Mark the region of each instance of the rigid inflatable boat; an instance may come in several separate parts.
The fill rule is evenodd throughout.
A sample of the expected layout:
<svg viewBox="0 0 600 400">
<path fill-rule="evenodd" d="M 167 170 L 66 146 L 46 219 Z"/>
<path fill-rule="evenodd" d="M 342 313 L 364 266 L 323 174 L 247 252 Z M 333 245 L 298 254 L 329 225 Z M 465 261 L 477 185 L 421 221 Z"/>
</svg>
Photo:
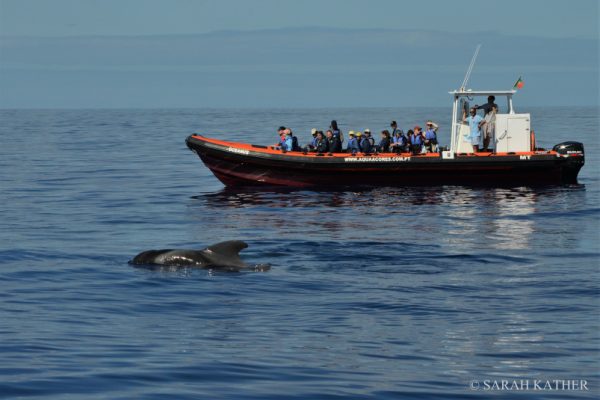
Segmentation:
<svg viewBox="0 0 600 400">
<path fill-rule="evenodd" d="M 253 186 L 260 185 L 298 187 L 325 187 L 437 185 L 477 185 L 508 186 L 562 184 L 576 183 L 578 174 L 585 160 L 583 143 L 569 141 L 558 144 L 550 150 L 535 148 L 535 134 L 530 129 L 530 114 L 516 114 L 513 108 L 512 96 L 516 91 L 475 91 L 462 89 L 451 93 L 454 98 L 450 147 L 435 153 L 382 153 L 372 154 L 328 153 L 320 154 L 291 151 L 284 151 L 275 146 L 264 146 L 220 140 L 197 134 L 189 136 L 186 141 L 187 146 L 194 151 L 219 180 L 227 186 Z M 495 120 L 496 127 L 490 152 L 474 152 L 469 139 L 469 127 L 462 120 L 463 111 L 468 109 L 468 101 L 478 96 L 507 97 L 507 110 L 505 114 L 497 113 Z"/>
</svg>

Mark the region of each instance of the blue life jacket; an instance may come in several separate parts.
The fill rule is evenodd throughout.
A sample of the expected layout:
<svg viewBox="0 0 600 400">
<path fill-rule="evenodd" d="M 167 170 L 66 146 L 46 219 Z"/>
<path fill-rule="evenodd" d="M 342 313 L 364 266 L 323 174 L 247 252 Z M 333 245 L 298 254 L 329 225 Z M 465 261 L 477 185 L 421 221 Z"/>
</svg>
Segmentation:
<svg viewBox="0 0 600 400">
<path fill-rule="evenodd" d="M 317 141 L 317 137 L 315 136 L 314 135 L 312 140 L 311 140 L 310 144 L 312 147 L 316 147 Z"/>
<path fill-rule="evenodd" d="M 423 144 L 423 140 L 421 135 L 411 135 L 410 140 L 412 145 L 421 145 Z"/>
<path fill-rule="evenodd" d="M 349 142 L 348 140 L 347 150 L 351 152 L 353 151 L 356 152 L 360 151 L 360 150 L 357 139 L 354 137 L 350 137 Z"/>
<path fill-rule="evenodd" d="M 287 138 L 286 136 L 284 143 L 282 144 L 282 148 L 288 151 L 292 151 L 293 149 L 293 141 L 292 137 L 288 136 Z"/>
<path fill-rule="evenodd" d="M 292 136 L 292 150 L 295 151 L 299 151 L 301 150 L 299 145 L 298 140 L 296 136 Z"/>
<path fill-rule="evenodd" d="M 371 151 L 371 144 L 368 138 L 364 137 L 363 137 L 360 142 L 359 144 L 360 148 L 360 151 L 363 153 L 370 153 Z"/>
<path fill-rule="evenodd" d="M 402 146 L 406 145 L 407 140 L 405 136 L 402 135 L 398 137 L 394 136 L 392 139 L 392 142 L 395 144 L 399 144 Z"/>
<path fill-rule="evenodd" d="M 428 140 L 433 140 L 437 139 L 437 136 L 434 130 L 432 129 L 430 129 L 425 132 L 425 139 Z"/>
</svg>

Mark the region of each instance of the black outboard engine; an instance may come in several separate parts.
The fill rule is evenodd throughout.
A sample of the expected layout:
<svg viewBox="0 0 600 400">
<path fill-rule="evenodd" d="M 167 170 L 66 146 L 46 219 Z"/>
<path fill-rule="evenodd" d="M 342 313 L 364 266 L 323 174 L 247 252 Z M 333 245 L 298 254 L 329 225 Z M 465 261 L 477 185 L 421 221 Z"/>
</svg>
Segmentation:
<svg viewBox="0 0 600 400">
<path fill-rule="evenodd" d="M 567 158 L 566 164 L 562 171 L 562 178 L 565 183 L 577 183 L 577 177 L 579 170 L 583 167 L 585 160 L 584 146 L 582 143 L 573 141 L 568 141 L 555 145 L 552 150 L 557 152 L 559 157 Z"/>
<path fill-rule="evenodd" d="M 584 156 L 584 146 L 582 143 L 573 141 L 568 141 L 556 145 L 553 147 L 553 151 L 556 151 L 558 154 L 565 155 L 575 154 Z"/>
</svg>

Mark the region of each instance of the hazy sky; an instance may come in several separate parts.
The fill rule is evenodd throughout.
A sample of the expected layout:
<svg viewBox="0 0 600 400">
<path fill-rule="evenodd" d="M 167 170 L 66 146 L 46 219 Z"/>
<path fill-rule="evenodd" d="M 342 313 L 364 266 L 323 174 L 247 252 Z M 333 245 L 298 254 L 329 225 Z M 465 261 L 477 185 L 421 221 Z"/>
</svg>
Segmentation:
<svg viewBox="0 0 600 400">
<path fill-rule="evenodd" d="M 532 105 L 598 105 L 599 0 L 505 0 L 499 1 L 297 0 L 0 0 L 0 108 L 109 107 L 298 107 L 448 105 L 448 90 L 458 87 L 476 44 L 483 46 L 472 80 L 475 89 L 508 89 L 521 74 L 527 84 L 517 100 Z"/>
<path fill-rule="evenodd" d="M 68 35 L 136 35 L 205 33 L 210 31 L 235 29 L 244 30 L 293 27 L 322 26 L 345 28 L 375 28 L 428 29 L 461 32 L 494 30 L 503 33 L 557 37 L 598 37 L 598 0 L 526 0 L 476 1 L 419 0 L 415 1 L 382 0 L 150 0 L 0 0 L 0 29 L 2 35 L 38 35 L 45 36 Z"/>
</svg>

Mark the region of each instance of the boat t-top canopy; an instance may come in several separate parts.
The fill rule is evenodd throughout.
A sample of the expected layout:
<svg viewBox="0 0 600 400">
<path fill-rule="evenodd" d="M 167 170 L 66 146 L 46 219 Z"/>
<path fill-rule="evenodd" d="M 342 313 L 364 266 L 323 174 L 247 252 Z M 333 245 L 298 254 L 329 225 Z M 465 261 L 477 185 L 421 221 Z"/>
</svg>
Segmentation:
<svg viewBox="0 0 600 400">
<path fill-rule="evenodd" d="M 462 97 L 470 98 L 478 96 L 485 96 L 483 97 L 491 96 L 500 97 L 505 96 L 507 99 L 507 114 L 514 114 L 513 104 L 512 100 L 512 96 L 516 93 L 516 90 L 465 90 L 459 89 L 448 93 L 454 95 L 455 104 L 459 98 L 464 98 Z"/>
<path fill-rule="evenodd" d="M 448 93 L 460 96 L 491 96 L 489 95 L 498 96 L 510 96 L 516 93 L 516 90 L 486 90 L 483 91 L 479 90 L 473 90 L 470 89 L 466 90 L 455 90 Z"/>
<path fill-rule="evenodd" d="M 448 92 L 453 96 L 452 132 L 451 130 L 451 151 L 456 152 L 458 147 L 458 134 L 461 128 L 462 122 L 462 113 L 468 113 L 469 101 L 472 101 L 476 97 L 485 97 L 486 99 L 480 103 L 480 105 L 486 103 L 488 96 L 501 97 L 506 97 L 507 101 L 507 109 L 506 114 L 515 114 L 512 98 L 516 91 L 517 90 L 475 90 L 460 88 L 460 89 Z"/>
</svg>

